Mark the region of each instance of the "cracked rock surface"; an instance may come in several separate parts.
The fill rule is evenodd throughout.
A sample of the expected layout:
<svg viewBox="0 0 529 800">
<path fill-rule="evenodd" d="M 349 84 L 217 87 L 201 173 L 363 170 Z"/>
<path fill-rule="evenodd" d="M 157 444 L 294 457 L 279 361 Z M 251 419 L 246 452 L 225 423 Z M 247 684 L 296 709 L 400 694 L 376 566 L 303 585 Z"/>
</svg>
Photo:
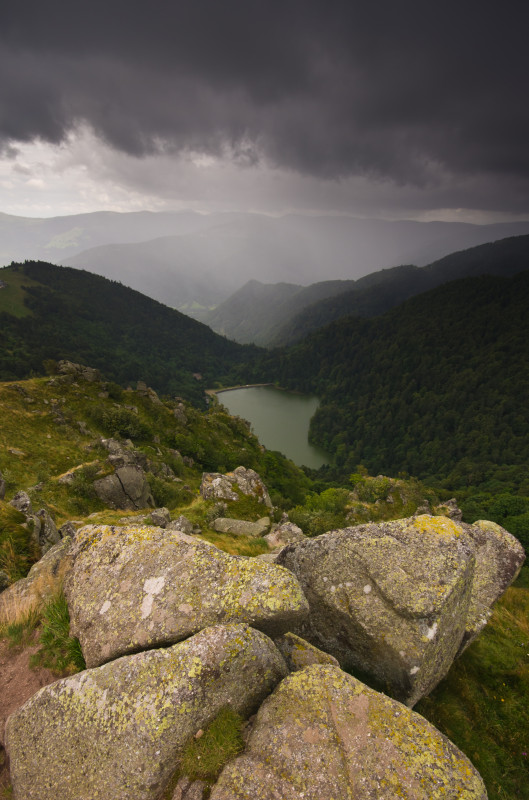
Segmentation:
<svg viewBox="0 0 529 800">
<path fill-rule="evenodd" d="M 87 665 L 91 667 L 125 654 L 152 647 L 167 645 L 185 638 L 210 625 L 238 622 L 248 623 L 272 636 L 279 635 L 302 621 L 308 614 L 308 605 L 297 579 L 286 569 L 257 560 L 231 556 L 208 543 L 180 532 L 153 527 L 116 527 L 90 525 L 77 531 L 72 555 L 73 566 L 65 585 L 71 621 L 70 634 L 79 638 Z"/>
<path fill-rule="evenodd" d="M 143 470 L 139 465 L 129 464 L 117 469 L 111 474 L 94 482 L 94 488 L 98 496 L 104 504 L 114 509 L 131 510 L 143 509 L 148 506 L 155 506 L 150 492 L 150 488 Z"/>
<path fill-rule="evenodd" d="M 486 800 L 487 794 L 480 776 L 471 763 L 453 744 L 422 717 L 399 703 L 370 689 L 359 681 L 333 666 L 311 666 L 293 674 L 282 682 L 260 708 L 245 752 L 226 766 L 210 796 L 210 800 L 373 800 L 462 800 Z"/>
<path fill-rule="evenodd" d="M 178 645 L 121 658 L 96 669 L 87 670 L 44 687 L 11 716 L 7 723 L 7 744 L 15 797 L 27 800 L 111 800 L 160 800 L 177 769 L 184 744 L 198 729 L 206 727 L 224 706 L 229 705 L 244 717 L 249 716 L 287 672 L 283 659 L 269 638 L 243 624 L 209 628 Z"/>
</svg>

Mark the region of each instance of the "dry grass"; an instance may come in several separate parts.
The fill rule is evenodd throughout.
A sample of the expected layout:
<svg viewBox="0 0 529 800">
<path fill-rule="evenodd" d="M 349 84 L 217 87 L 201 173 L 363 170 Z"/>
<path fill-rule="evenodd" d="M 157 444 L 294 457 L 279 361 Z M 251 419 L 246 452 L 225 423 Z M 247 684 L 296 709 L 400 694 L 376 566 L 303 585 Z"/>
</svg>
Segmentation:
<svg viewBox="0 0 529 800">
<path fill-rule="evenodd" d="M 11 626 L 29 625 L 36 619 L 37 624 L 44 606 L 49 599 L 62 591 L 66 566 L 64 562 L 59 568 L 57 574 L 53 576 L 48 573 L 40 575 L 26 588 L 25 583 L 14 584 L 0 595 L 0 635 L 6 635 L 7 629 Z"/>
</svg>

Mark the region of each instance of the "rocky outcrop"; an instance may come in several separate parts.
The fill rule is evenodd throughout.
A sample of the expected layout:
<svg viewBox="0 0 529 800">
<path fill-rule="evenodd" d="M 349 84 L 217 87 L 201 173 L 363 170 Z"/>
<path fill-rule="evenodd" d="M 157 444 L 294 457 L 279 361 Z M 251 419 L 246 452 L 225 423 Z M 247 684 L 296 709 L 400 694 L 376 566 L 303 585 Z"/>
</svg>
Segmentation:
<svg viewBox="0 0 529 800">
<path fill-rule="evenodd" d="M 491 521 L 479 520 L 472 525 L 462 524 L 463 528 L 474 544 L 476 562 L 471 595 L 464 636 L 460 648 L 460 653 L 473 641 L 486 624 L 492 612 L 492 606 L 517 577 L 525 560 L 525 550 L 518 540 L 499 525 Z"/>
<path fill-rule="evenodd" d="M 212 545 L 179 532 L 150 527 L 123 528 L 104 526 L 87 526 L 76 533 L 73 553 L 74 565 L 64 588 L 70 610 L 71 634 L 79 638 L 87 665 L 91 667 L 127 653 L 176 642 L 193 634 L 206 626 L 231 622 L 245 622 L 271 635 L 278 635 L 299 624 L 307 616 L 308 605 L 297 580 L 288 570 L 256 560 L 230 556 Z"/>
<path fill-rule="evenodd" d="M 212 526 L 217 532 L 230 533 L 235 535 L 252 537 L 256 538 L 261 537 L 270 529 L 270 517 L 264 517 L 255 522 L 229 518 L 219 517 L 214 520 Z"/>
<path fill-rule="evenodd" d="M 136 390 L 138 395 L 144 397 L 148 399 L 153 403 L 157 405 L 162 405 L 162 402 L 159 397 L 155 390 L 150 387 L 143 381 L 138 381 Z"/>
<path fill-rule="evenodd" d="M 183 746 L 198 730 L 208 725 L 223 707 L 229 706 L 246 718 L 286 674 L 284 662 L 274 645 L 264 634 L 242 625 L 210 627 L 178 645 L 125 657 L 96 669 L 88 670 L 45 687 L 9 718 L 6 733 L 15 796 L 27 800 L 93 800 L 97 797 L 116 800 L 160 800 L 177 770 Z"/>
<path fill-rule="evenodd" d="M 302 541 L 307 538 L 301 529 L 296 525 L 289 521 L 285 521 L 273 528 L 269 534 L 264 537 L 266 541 L 271 549 L 278 549 L 288 544 Z"/>
<path fill-rule="evenodd" d="M 27 576 L 10 585 L 2 594 L 2 603 L 7 610 L 38 605 L 47 600 L 60 589 L 71 567 L 72 562 L 71 558 L 72 538 L 66 537 L 48 550 L 42 558 L 32 566 Z"/>
<path fill-rule="evenodd" d="M 165 507 L 161 507 L 153 510 L 150 515 L 150 520 L 152 525 L 157 527 L 166 528 L 171 521 L 170 511 Z"/>
<path fill-rule="evenodd" d="M 49 513 L 46 509 L 40 509 L 34 517 L 35 522 L 34 535 L 38 540 L 41 553 L 44 554 L 55 545 L 60 542 L 61 536 L 56 526 Z"/>
<path fill-rule="evenodd" d="M 443 503 L 437 507 L 436 511 L 441 514 L 457 522 L 461 522 L 462 520 L 463 514 L 457 503 L 456 498 L 451 498 Z"/>
<path fill-rule="evenodd" d="M 171 521 L 167 527 L 172 530 L 180 531 L 188 535 L 193 535 L 194 531 L 194 527 L 192 523 L 189 519 L 183 515 L 181 515 L 175 519 Z"/>
<path fill-rule="evenodd" d="M 71 380 L 84 380 L 88 382 L 96 382 L 102 379 L 98 370 L 89 367 L 65 360 L 58 361 L 57 370 L 60 375 Z"/>
<path fill-rule="evenodd" d="M 233 471 L 225 474 L 217 473 L 203 473 L 200 491 L 203 498 L 207 500 L 215 499 L 236 501 L 240 498 L 236 490 L 245 495 L 254 497 L 269 508 L 273 507 L 267 490 L 260 477 L 254 470 L 239 466 Z"/>
<path fill-rule="evenodd" d="M 9 504 L 22 513 L 27 516 L 33 514 L 33 509 L 30 497 L 25 491 L 18 491 L 14 496 Z"/>
<path fill-rule="evenodd" d="M 458 749 L 423 718 L 406 707 L 370 689 L 352 677 L 333 667 L 313 666 L 288 676 L 261 706 L 245 752 L 225 767 L 210 796 L 211 800 L 335 800 L 394 800 L 401 797 L 416 800 L 486 800 L 487 795 L 481 778 L 470 762 Z"/>
<path fill-rule="evenodd" d="M 459 649 L 465 633 L 473 583 L 475 563 L 475 548 L 473 542 L 460 525 L 444 517 L 419 516 L 403 520 L 356 526 L 287 546 L 279 554 L 277 562 L 292 570 L 299 579 L 310 605 L 310 623 L 297 632 L 319 647 L 335 656 L 344 669 L 356 668 L 369 675 L 390 695 L 412 706 L 423 696 L 429 693 L 447 672 Z"/>
<path fill-rule="evenodd" d="M 99 498 L 103 503 L 111 508 L 125 510 L 133 510 L 155 505 L 150 490 L 144 471 L 140 466 L 130 464 L 118 468 L 111 474 L 94 482 L 94 488 Z"/>
<path fill-rule="evenodd" d="M 23 514 L 26 518 L 26 525 L 31 531 L 33 540 L 42 556 L 52 547 L 60 541 L 61 536 L 54 523 L 48 511 L 43 508 L 34 513 L 30 497 L 25 491 L 18 491 L 9 504 L 15 508 Z"/>
</svg>

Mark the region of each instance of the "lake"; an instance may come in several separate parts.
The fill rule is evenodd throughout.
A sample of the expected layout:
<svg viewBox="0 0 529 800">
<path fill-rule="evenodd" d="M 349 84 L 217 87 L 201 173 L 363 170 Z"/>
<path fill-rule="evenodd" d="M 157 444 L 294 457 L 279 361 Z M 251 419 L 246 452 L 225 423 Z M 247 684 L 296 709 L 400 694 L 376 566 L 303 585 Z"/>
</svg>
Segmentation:
<svg viewBox="0 0 529 800">
<path fill-rule="evenodd" d="M 316 469 L 332 462 L 332 458 L 326 451 L 309 443 L 308 434 L 310 420 L 319 405 L 319 401 L 316 397 L 293 393 L 278 389 L 273 386 L 255 386 L 219 392 L 218 396 L 219 402 L 227 408 L 230 414 L 242 417 L 251 423 L 252 430 L 264 446 L 270 450 L 278 450 L 297 464 Z"/>
</svg>

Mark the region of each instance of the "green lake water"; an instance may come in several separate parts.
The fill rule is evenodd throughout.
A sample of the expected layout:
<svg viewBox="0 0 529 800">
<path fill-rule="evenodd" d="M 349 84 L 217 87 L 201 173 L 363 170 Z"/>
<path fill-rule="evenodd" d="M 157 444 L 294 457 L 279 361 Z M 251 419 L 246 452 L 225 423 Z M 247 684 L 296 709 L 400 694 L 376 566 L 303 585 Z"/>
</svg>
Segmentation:
<svg viewBox="0 0 529 800">
<path fill-rule="evenodd" d="M 319 405 L 319 401 L 316 397 L 291 393 L 272 386 L 256 386 L 218 392 L 218 401 L 228 409 L 230 414 L 242 417 L 251 423 L 252 430 L 264 446 L 270 450 L 278 450 L 297 464 L 307 466 L 315 469 L 332 461 L 332 457 L 321 448 L 311 445 L 308 440 L 308 433 L 310 420 Z"/>
</svg>

